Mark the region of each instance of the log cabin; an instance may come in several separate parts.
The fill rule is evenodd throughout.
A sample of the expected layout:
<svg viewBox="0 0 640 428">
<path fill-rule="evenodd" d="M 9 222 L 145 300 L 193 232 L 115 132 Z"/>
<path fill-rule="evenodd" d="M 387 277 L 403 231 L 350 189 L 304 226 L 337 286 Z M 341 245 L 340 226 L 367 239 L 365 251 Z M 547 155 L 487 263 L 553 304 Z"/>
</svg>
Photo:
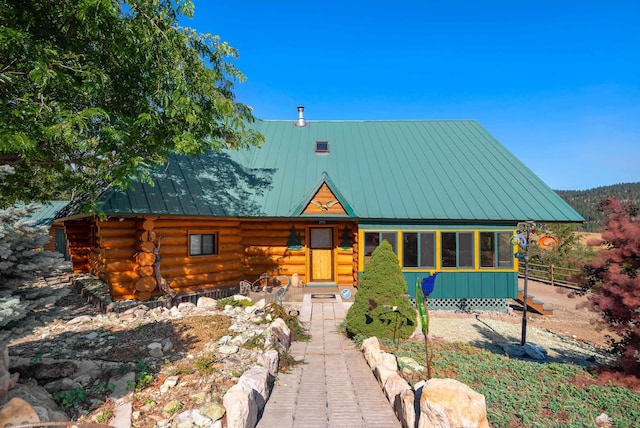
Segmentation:
<svg viewBox="0 0 640 428">
<path fill-rule="evenodd" d="M 429 302 L 435 308 L 506 309 L 508 300 L 516 297 L 518 269 L 513 239 L 518 223 L 531 219 L 543 222 L 581 222 L 582 217 L 474 120 L 356 121 L 311 121 L 304 118 L 304 108 L 298 107 L 298 120 L 259 120 L 250 125 L 267 138 L 263 146 L 237 151 L 209 152 L 199 156 L 176 156 L 153 173 L 153 184 L 133 182 L 131 190 L 107 189 L 96 204 L 102 216 L 70 208 L 62 215 L 74 272 L 92 273 L 108 284 L 113 298 L 147 300 L 163 294 L 159 282 L 165 281 L 177 293 L 197 293 L 257 278 L 263 273 L 291 276 L 295 273 L 305 287 L 355 287 L 373 250 L 385 239 L 392 245 L 407 283 L 407 293 L 413 297 L 415 281 L 433 271 L 442 272 Z"/>
<path fill-rule="evenodd" d="M 63 222 L 55 218 L 59 212 L 65 208 L 69 201 L 60 201 L 55 200 L 37 204 L 38 209 L 25 218 L 25 222 L 37 226 L 43 226 L 48 228 L 50 240 L 44 244 L 43 249 L 47 251 L 57 252 L 63 255 L 65 260 L 69 260 L 69 256 L 67 252 L 66 241 Z"/>
</svg>

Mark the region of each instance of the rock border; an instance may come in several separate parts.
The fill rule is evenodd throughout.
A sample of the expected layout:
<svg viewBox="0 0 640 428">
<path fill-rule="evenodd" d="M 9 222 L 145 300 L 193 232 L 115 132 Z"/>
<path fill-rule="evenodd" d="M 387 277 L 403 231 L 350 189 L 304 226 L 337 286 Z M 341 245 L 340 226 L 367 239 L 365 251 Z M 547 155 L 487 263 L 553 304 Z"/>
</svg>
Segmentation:
<svg viewBox="0 0 640 428">
<path fill-rule="evenodd" d="M 381 350 L 380 344 L 377 337 L 371 337 L 363 341 L 361 347 L 364 357 L 377 379 L 383 391 L 403 428 L 424 428 L 436 426 L 449 427 L 469 427 L 488 428 L 485 397 L 470 388 L 466 385 L 454 379 L 432 379 L 418 382 L 414 389 L 398 372 L 398 361 L 394 355 Z"/>
</svg>

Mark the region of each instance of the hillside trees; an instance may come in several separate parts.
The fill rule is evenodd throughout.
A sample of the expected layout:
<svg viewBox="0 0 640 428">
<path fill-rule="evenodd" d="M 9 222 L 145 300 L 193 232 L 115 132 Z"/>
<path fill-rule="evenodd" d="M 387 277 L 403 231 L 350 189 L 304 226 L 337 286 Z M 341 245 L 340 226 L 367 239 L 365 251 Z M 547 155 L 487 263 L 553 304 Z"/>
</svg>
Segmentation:
<svg viewBox="0 0 640 428">
<path fill-rule="evenodd" d="M 582 281 L 585 289 L 593 292 L 589 299 L 590 307 L 600 314 L 609 329 L 618 335 L 619 339 L 611 339 L 612 344 L 619 353 L 619 364 L 624 372 L 640 378 L 640 223 L 637 209 L 632 205 L 624 205 L 614 199 L 607 199 L 600 204 L 606 217 L 602 238 L 608 248 L 597 252 L 593 263 L 585 267 Z"/>
<path fill-rule="evenodd" d="M 375 336 L 381 338 L 408 338 L 416 328 L 417 319 L 415 309 L 405 294 L 406 290 L 406 284 L 396 256 L 390 244 L 385 239 L 373 252 L 371 258 L 365 266 L 354 301 L 346 316 L 346 330 L 351 336 L 360 335 L 368 337 Z"/>
<path fill-rule="evenodd" d="M 216 36 L 198 33 L 193 29 L 180 26 L 179 19 L 193 16 L 194 6 L 190 0 L 0 0 L 0 167 L 10 164 L 13 173 L 0 180 L 0 207 L 8 207 L 15 201 L 36 201 L 49 200 L 70 192 L 96 191 L 96 182 L 126 186 L 132 177 L 147 178 L 150 167 L 165 163 L 171 154 L 198 154 L 208 149 L 237 148 L 261 144 L 262 136 L 247 128 L 246 124 L 254 119 L 250 107 L 235 101 L 233 83 L 243 81 L 244 76 L 230 61 L 237 57 L 237 51 Z"/>
<path fill-rule="evenodd" d="M 603 186 L 585 190 L 557 190 L 556 192 L 577 211 L 584 217 L 585 221 L 581 229 L 590 232 L 600 231 L 604 220 L 604 214 L 599 208 L 599 203 L 607 198 L 614 198 L 626 204 L 631 204 L 640 208 L 640 182 L 623 183 L 607 186 Z"/>
</svg>

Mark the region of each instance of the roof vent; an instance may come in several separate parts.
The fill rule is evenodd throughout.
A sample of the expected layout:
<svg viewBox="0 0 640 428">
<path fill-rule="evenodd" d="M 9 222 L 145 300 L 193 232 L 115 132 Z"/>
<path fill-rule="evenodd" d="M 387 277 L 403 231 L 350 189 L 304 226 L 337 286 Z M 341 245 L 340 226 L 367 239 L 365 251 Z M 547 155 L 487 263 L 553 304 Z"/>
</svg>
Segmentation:
<svg viewBox="0 0 640 428">
<path fill-rule="evenodd" d="M 297 107 L 298 113 L 298 118 L 296 122 L 295 121 L 294 126 L 299 127 L 307 127 L 309 126 L 308 122 L 304 119 L 304 106 L 299 106 Z"/>
<path fill-rule="evenodd" d="M 315 144 L 315 153 L 318 154 L 323 154 L 328 155 L 329 153 L 329 142 L 327 141 L 316 141 Z"/>
</svg>

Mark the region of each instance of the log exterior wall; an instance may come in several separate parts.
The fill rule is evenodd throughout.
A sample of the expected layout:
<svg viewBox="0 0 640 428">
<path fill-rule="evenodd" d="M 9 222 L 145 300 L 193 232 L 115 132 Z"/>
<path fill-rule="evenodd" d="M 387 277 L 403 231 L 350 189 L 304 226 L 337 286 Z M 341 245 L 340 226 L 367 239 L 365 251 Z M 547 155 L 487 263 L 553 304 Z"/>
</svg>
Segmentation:
<svg viewBox="0 0 640 428">
<path fill-rule="evenodd" d="M 233 219 L 197 218 L 166 218 L 139 217 L 122 219 L 114 218 L 102 221 L 96 219 L 70 220 L 65 222 L 69 250 L 75 273 L 90 272 L 109 284 L 113 300 L 133 299 L 146 300 L 159 295 L 156 253 L 159 255 L 160 276 L 178 293 L 189 293 L 222 286 L 237 285 L 241 279 L 253 280 L 265 272 L 275 275 L 292 275 L 297 272 L 300 280 L 306 283 L 309 272 L 309 254 L 306 237 L 308 226 L 315 226 L 318 222 L 264 221 L 253 221 Z M 345 222 L 327 222 L 326 226 L 334 226 L 334 261 L 335 280 L 339 285 L 350 286 L 357 284 L 357 225 Z M 189 256 L 189 233 L 217 235 L 217 254 Z M 345 225 L 350 229 L 350 247 L 341 247 Z M 302 244 L 298 247 L 290 246 L 292 225 Z"/>
</svg>

